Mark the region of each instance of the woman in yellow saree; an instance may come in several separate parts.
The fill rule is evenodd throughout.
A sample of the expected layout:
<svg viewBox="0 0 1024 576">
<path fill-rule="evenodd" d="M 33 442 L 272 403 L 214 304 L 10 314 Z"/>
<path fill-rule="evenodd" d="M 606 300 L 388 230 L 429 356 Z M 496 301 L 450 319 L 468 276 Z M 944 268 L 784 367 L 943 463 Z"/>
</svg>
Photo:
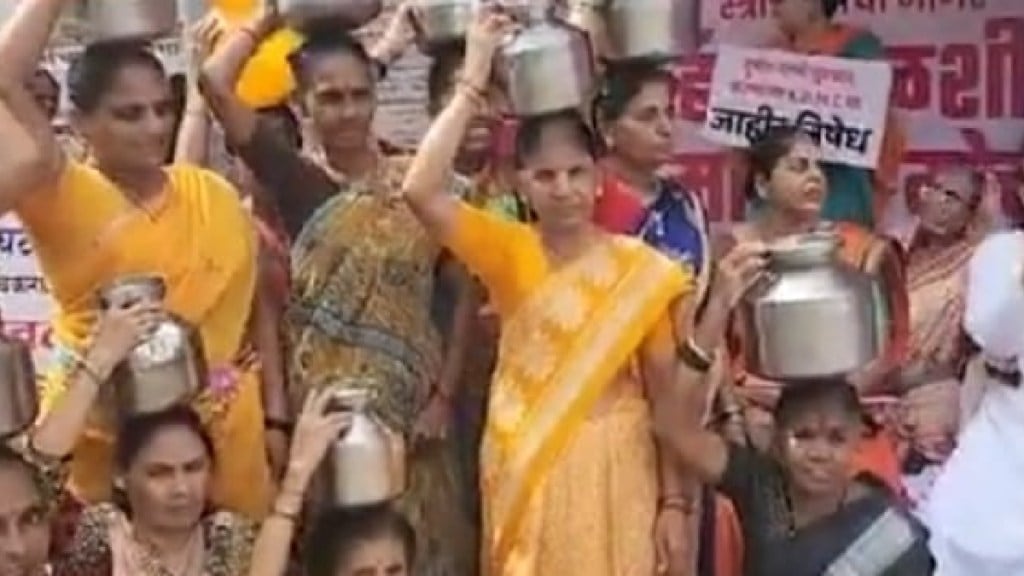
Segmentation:
<svg viewBox="0 0 1024 576">
<path fill-rule="evenodd" d="M 513 222 L 470 205 L 445 193 L 460 141 L 478 107 L 482 106 L 493 55 L 511 21 L 497 10 L 484 10 L 475 23 L 469 37 L 464 75 L 452 100 L 430 128 L 405 179 L 404 194 L 417 217 L 486 285 L 502 328 L 481 456 L 481 484 L 484 516 L 483 567 L 488 576 L 586 575 L 591 576 L 649 576 L 656 571 L 659 511 L 685 505 L 679 495 L 662 491 L 672 483 L 659 482 L 655 441 L 650 432 L 650 410 L 658 410 L 658 396 L 675 381 L 675 348 L 670 311 L 674 301 L 692 289 L 692 279 L 670 260 L 635 239 L 605 233 L 591 222 L 597 181 L 595 138 L 577 112 L 568 111 L 524 120 L 516 141 L 521 187 L 538 217 L 536 225 Z"/>
<path fill-rule="evenodd" d="M 198 406 L 213 434 L 219 461 L 213 498 L 216 505 L 255 517 L 263 516 L 269 500 L 269 476 L 263 447 L 263 420 L 258 380 L 251 368 L 236 365 L 254 294 L 256 245 L 252 224 L 234 189 L 214 174 L 186 165 L 164 167 L 173 135 L 173 107 L 168 79 L 158 59 L 138 45 L 92 45 L 74 64 L 69 72 L 70 98 L 75 107 L 76 127 L 88 142 L 94 158 L 89 166 L 64 157 L 45 118 L 26 95 L 20 83 L 35 66 L 66 1 L 43 0 L 20 3 L 0 33 L 0 81 L 7 104 L 17 119 L 32 136 L 26 161 L 33 183 L 22 180 L 18 193 L 5 198 L 0 210 L 13 209 L 25 225 L 58 307 L 53 330 L 59 361 L 44 383 L 44 410 L 65 390 L 68 368 L 78 364 L 96 322 L 96 290 L 120 277 L 145 274 L 161 276 L 167 285 L 166 308 L 200 328 L 213 384 Z M 110 428 L 95 420 L 74 453 L 72 484 L 77 494 L 91 502 L 108 499 L 112 482 Z M 8 185 L 16 178 L 3 174 Z"/>
</svg>

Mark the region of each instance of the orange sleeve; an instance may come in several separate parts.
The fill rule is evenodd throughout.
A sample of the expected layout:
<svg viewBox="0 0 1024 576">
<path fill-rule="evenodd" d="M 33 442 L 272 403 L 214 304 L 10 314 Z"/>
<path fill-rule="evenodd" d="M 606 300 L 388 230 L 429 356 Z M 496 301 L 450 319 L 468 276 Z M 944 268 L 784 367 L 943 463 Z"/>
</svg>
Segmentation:
<svg viewBox="0 0 1024 576">
<path fill-rule="evenodd" d="M 68 159 L 58 180 L 49 187 L 38 190 L 26 195 L 16 208 L 15 213 L 31 233 L 36 244 L 49 244 L 53 242 L 67 243 L 71 237 L 93 227 L 111 216 L 103 210 L 109 206 L 111 200 L 120 198 L 120 194 L 111 182 L 95 169 L 78 161 Z"/>
<path fill-rule="evenodd" d="M 510 289 L 511 278 L 515 268 L 514 255 L 517 241 L 522 235 L 523 225 L 512 222 L 482 209 L 475 207 L 464 201 L 459 201 L 454 228 L 444 244 L 458 260 L 462 262 L 472 274 L 478 277 L 491 293 L 497 296 Z"/>
<path fill-rule="evenodd" d="M 666 314 L 660 318 L 652 328 L 646 338 L 646 342 L 649 347 L 660 355 L 665 353 L 669 356 L 674 357 L 676 353 L 676 340 L 674 324 L 671 317 Z"/>
<path fill-rule="evenodd" d="M 99 238 L 110 226 L 116 215 L 124 209 L 125 201 L 112 183 L 92 167 L 69 159 L 58 181 L 49 187 L 27 194 L 15 209 L 15 213 L 25 228 L 41 266 L 58 298 L 64 296 L 68 283 L 77 284 L 76 280 L 88 275 L 88 270 L 101 255 L 96 248 Z"/>
</svg>

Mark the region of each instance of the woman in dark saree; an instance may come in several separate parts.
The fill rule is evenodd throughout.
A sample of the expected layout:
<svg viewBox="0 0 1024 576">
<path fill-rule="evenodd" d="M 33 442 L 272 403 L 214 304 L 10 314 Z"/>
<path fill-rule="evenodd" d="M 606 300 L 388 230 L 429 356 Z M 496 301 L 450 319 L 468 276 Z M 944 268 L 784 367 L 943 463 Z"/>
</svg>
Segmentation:
<svg viewBox="0 0 1024 576">
<path fill-rule="evenodd" d="M 743 529 L 745 545 L 744 572 L 745 576 L 925 576 L 933 573 L 933 561 L 927 549 L 924 531 L 899 505 L 884 485 L 866 474 L 850 479 L 849 470 L 861 432 L 862 414 L 856 391 L 842 379 L 788 384 L 784 387 L 773 414 L 776 424 L 772 450 L 766 454 L 752 448 L 732 443 L 701 427 L 706 389 L 693 381 L 674 388 L 673 409 L 663 412 L 674 416 L 654 423 L 684 465 L 733 500 Z"/>
</svg>

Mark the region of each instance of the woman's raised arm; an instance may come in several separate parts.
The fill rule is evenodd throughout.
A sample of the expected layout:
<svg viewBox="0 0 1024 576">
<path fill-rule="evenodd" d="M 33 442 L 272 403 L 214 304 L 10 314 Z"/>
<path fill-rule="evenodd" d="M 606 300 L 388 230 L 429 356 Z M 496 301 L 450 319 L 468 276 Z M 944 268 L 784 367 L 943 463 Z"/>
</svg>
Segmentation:
<svg viewBox="0 0 1024 576">
<path fill-rule="evenodd" d="M 17 82 L 6 84 L 0 81 L 0 140 L 4 145 L 4 152 L 0 157 L 0 215 L 15 208 L 26 195 L 47 187 L 58 179 L 64 167 L 64 158 L 48 120 L 22 84 Z"/>
<path fill-rule="evenodd" d="M 94 405 L 101 388 L 106 384 L 116 366 L 125 358 L 135 345 L 157 325 L 163 313 L 159 306 L 137 304 L 132 306 L 108 311 L 101 320 L 97 331 L 85 356 L 76 359 L 75 365 L 68 376 L 72 380 L 64 394 L 58 399 L 33 432 L 31 442 L 34 449 L 44 456 L 62 458 L 70 454 L 86 426 L 88 416 Z"/>
<path fill-rule="evenodd" d="M 15 2 L 15 7 L 7 21 L 0 28 L 0 83 L 23 83 L 28 79 L 42 58 L 55 26 L 64 8 L 71 3 L 70 0 L 33 0 Z"/>
<path fill-rule="evenodd" d="M 259 46 L 277 27 L 278 20 L 275 12 L 269 9 L 263 11 L 249 23 L 228 34 L 212 56 L 203 63 L 199 77 L 199 87 L 211 110 L 223 128 L 227 140 L 230 145 L 237 147 L 249 144 L 255 135 L 259 119 L 258 112 L 245 104 L 236 93 L 235 88 L 247 63 L 256 52 Z"/>
<path fill-rule="evenodd" d="M 0 29 L 0 97 L 5 108 L 0 114 L 0 139 L 5 145 L 5 156 L 0 162 L 0 213 L 14 209 L 24 195 L 45 186 L 58 178 L 63 166 L 63 158 L 49 121 L 28 93 L 24 85 L 39 64 L 58 18 L 69 0 L 36 0 L 17 2 L 12 14 Z"/>
<path fill-rule="evenodd" d="M 433 236 L 440 238 L 450 238 L 455 224 L 458 200 L 447 192 L 453 173 L 453 165 L 461 143 L 471 121 L 479 109 L 487 106 L 487 96 L 494 55 L 503 38 L 514 26 L 511 18 L 497 9 L 485 9 L 480 11 L 468 34 L 464 73 L 449 104 L 435 120 L 421 142 L 416 155 L 406 175 L 403 185 L 403 193 L 412 210 Z"/>
<path fill-rule="evenodd" d="M 287 471 L 271 513 L 263 523 L 254 548 L 248 576 L 279 576 L 286 573 L 297 522 L 301 514 L 306 492 L 314 474 L 334 441 L 342 435 L 351 423 L 351 413 L 329 412 L 328 408 L 331 397 L 331 390 L 313 391 L 307 398 L 295 430 Z"/>
</svg>

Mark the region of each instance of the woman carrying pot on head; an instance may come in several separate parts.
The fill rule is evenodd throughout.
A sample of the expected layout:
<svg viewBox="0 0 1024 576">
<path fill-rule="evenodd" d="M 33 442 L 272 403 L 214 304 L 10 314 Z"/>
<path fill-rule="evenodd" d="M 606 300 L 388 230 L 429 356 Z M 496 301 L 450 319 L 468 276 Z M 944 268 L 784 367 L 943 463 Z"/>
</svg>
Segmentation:
<svg viewBox="0 0 1024 576">
<path fill-rule="evenodd" d="M 199 328 L 209 365 L 223 385 L 209 391 L 200 401 L 220 458 L 213 490 L 215 503 L 259 518 L 269 504 L 270 481 L 264 454 L 248 448 L 263 445 L 263 420 L 259 386 L 254 370 L 238 360 L 251 307 L 256 277 L 256 247 L 250 219 L 233 188 L 214 174 L 189 165 L 163 166 L 173 138 L 174 111 L 169 82 L 160 62 L 144 45 L 119 43 L 90 45 L 69 69 L 69 97 L 75 108 L 73 121 L 90 148 L 93 163 L 86 165 L 67 157 L 60 151 L 48 122 L 24 94 L 21 82 L 41 57 L 52 30 L 68 0 L 45 0 L 20 4 L 0 32 L 0 79 L 6 104 L 31 137 L 22 150 L 21 168 L 2 174 L 9 191 L 0 210 L 14 210 L 27 229 L 51 290 L 59 305 L 53 328 L 59 364 L 45 381 L 44 410 L 67 391 L 67 373 L 81 355 L 96 318 L 96 290 L 124 276 L 158 275 L 167 283 L 166 308 Z M 75 492 L 91 502 L 110 497 L 112 431 L 91 425 L 75 450 L 72 477 Z"/>
<path fill-rule="evenodd" d="M 60 521 L 67 533 L 59 531 L 52 559 L 54 574 L 71 576 L 246 576 L 254 535 L 254 522 L 238 514 L 209 508 L 215 460 L 213 443 L 197 414 L 186 406 L 173 407 L 163 412 L 125 416 L 120 422 L 114 461 L 118 490 L 114 502 L 78 505 L 64 490 L 67 458 L 86 429 L 88 421 L 116 366 L 160 324 L 164 312 L 156 305 L 141 303 L 105 311 L 84 355 L 68 375 L 73 386 L 59 398 L 30 435 L 27 452 L 49 482 L 47 490 L 54 502 L 63 503 Z"/>
<path fill-rule="evenodd" d="M 314 520 L 306 533 L 301 561 L 306 576 L 357 576 L 370 575 L 406 576 L 415 573 L 416 535 L 411 525 L 389 502 L 353 508 L 339 507 L 321 511 Z M 343 428 L 351 422 L 351 413 L 325 414 L 333 397 L 329 390 L 311 391 L 297 427 L 288 469 L 272 515 L 264 522 L 257 539 L 248 576 L 278 576 L 287 574 L 297 533 L 296 520 L 300 517 L 306 493 L 312 482 L 313 475 Z"/>
<path fill-rule="evenodd" d="M 438 317 L 451 333 L 449 341 L 463 343 L 464 368 L 455 395 L 454 425 L 471 514 L 479 520 L 479 451 L 488 392 L 497 354 L 498 326 L 485 289 L 479 282 L 470 282 L 468 286 L 452 285 L 437 295 L 447 300 L 448 306 L 439 306 Z M 487 106 L 478 111 L 465 135 L 455 161 L 456 181 L 466 190 L 460 195 L 470 203 L 509 220 L 525 222 L 531 218 L 528 208 L 514 189 L 515 169 L 510 156 L 516 121 L 503 113 L 508 108 L 500 87 L 493 81 L 489 88 Z M 464 44 L 433 51 L 428 74 L 428 104 L 431 117 L 436 117 L 447 107 L 462 81 L 465 52 Z M 464 283 L 467 279 L 463 277 L 454 281 Z"/>
<path fill-rule="evenodd" d="M 857 391 L 842 379 L 786 384 L 773 410 L 775 424 L 768 452 L 730 441 L 702 428 L 705 388 L 694 371 L 670 390 L 665 410 L 655 415 L 655 430 L 683 463 L 734 501 L 743 530 L 745 542 L 744 576 L 819 576 L 823 574 L 884 574 L 888 576 L 929 576 L 935 570 L 927 549 L 925 532 L 897 503 L 891 492 L 871 475 L 849 476 L 864 424 Z"/>
<path fill-rule="evenodd" d="M 741 434 L 734 441 L 750 441 L 753 445 L 768 448 L 772 437 L 772 408 L 778 397 L 781 384 L 762 380 L 746 372 L 743 365 L 743 347 L 751 336 L 744 333 L 734 311 L 752 282 L 766 270 L 766 244 L 788 236 L 827 228 L 838 234 L 841 241 L 839 257 L 850 265 L 880 278 L 885 295 L 886 317 L 890 318 L 889 335 L 880 357 L 849 378 L 861 395 L 870 396 L 888 393 L 891 374 L 899 367 L 904 355 L 908 321 L 903 265 L 899 249 L 894 243 L 876 236 L 852 224 L 831 224 L 821 220 L 820 206 L 825 194 L 824 177 L 818 165 L 819 153 L 817 147 L 794 127 L 780 127 L 769 132 L 764 139 L 754 144 L 749 154 L 753 173 L 752 188 L 764 205 L 755 220 L 736 226 L 729 237 L 722 240 L 724 256 L 716 267 L 715 289 L 705 308 L 701 327 L 685 345 L 681 358 L 688 369 L 715 381 L 709 372 L 720 348 L 726 344 L 732 361 L 730 380 L 734 383 L 722 389 L 723 410 L 730 422 L 739 425 Z M 900 472 L 891 431 L 871 427 L 859 444 L 853 462 L 852 473 L 868 473 L 883 481 L 894 494 L 901 494 Z M 716 522 L 729 525 L 728 510 L 720 510 Z M 731 562 L 730 558 L 716 558 L 715 565 Z"/>
<path fill-rule="evenodd" d="M 431 318 L 431 304 L 436 278 L 446 261 L 438 244 L 430 239 L 400 198 L 400 187 L 409 158 L 385 155 L 372 135 L 378 65 L 357 41 L 332 22 L 307 31 L 305 43 L 292 58 L 301 103 L 321 153 L 309 157 L 296 150 L 235 95 L 234 87 L 242 69 L 259 44 L 278 27 L 278 15 L 268 10 L 226 38 L 222 47 L 205 65 L 200 85 L 229 142 L 279 208 L 292 243 L 292 294 L 285 326 L 292 405 L 298 407 L 309 390 L 335 386 L 369 386 L 374 397 L 372 407 L 394 434 L 394 441 L 406 441 L 410 482 L 400 506 L 416 527 L 420 542 L 419 566 L 425 576 L 466 574 L 475 564 L 470 522 L 462 510 L 454 451 L 449 448 L 450 400 L 460 369 L 456 356 L 444 356 L 442 339 Z"/>
<path fill-rule="evenodd" d="M 484 514 L 483 569 L 493 576 L 541 574 L 646 575 L 656 572 L 655 542 L 666 535 L 657 525 L 659 513 L 681 505 L 677 494 L 659 493 L 658 457 L 650 430 L 650 410 L 658 410 L 661 390 L 674 382 L 673 302 L 687 293 L 691 278 L 674 262 L 634 239 L 608 234 L 593 224 L 593 204 L 598 190 L 597 143 L 585 120 L 573 110 L 523 120 L 517 136 L 516 159 L 521 190 L 539 219 L 532 225 L 505 220 L 446 193 L 462 137 L 484 102 L 494 54 L 513 22 L 498 9 L 482 9 L 470 31 L 463 79 L 452 100 L 431 126 L 404 183 L 405 199 L 434 237 L 442 241 L 486 286 L 502 325 L 498 364 L 492 387 L 482 452 L 481 485 Z"/>
</svg>

